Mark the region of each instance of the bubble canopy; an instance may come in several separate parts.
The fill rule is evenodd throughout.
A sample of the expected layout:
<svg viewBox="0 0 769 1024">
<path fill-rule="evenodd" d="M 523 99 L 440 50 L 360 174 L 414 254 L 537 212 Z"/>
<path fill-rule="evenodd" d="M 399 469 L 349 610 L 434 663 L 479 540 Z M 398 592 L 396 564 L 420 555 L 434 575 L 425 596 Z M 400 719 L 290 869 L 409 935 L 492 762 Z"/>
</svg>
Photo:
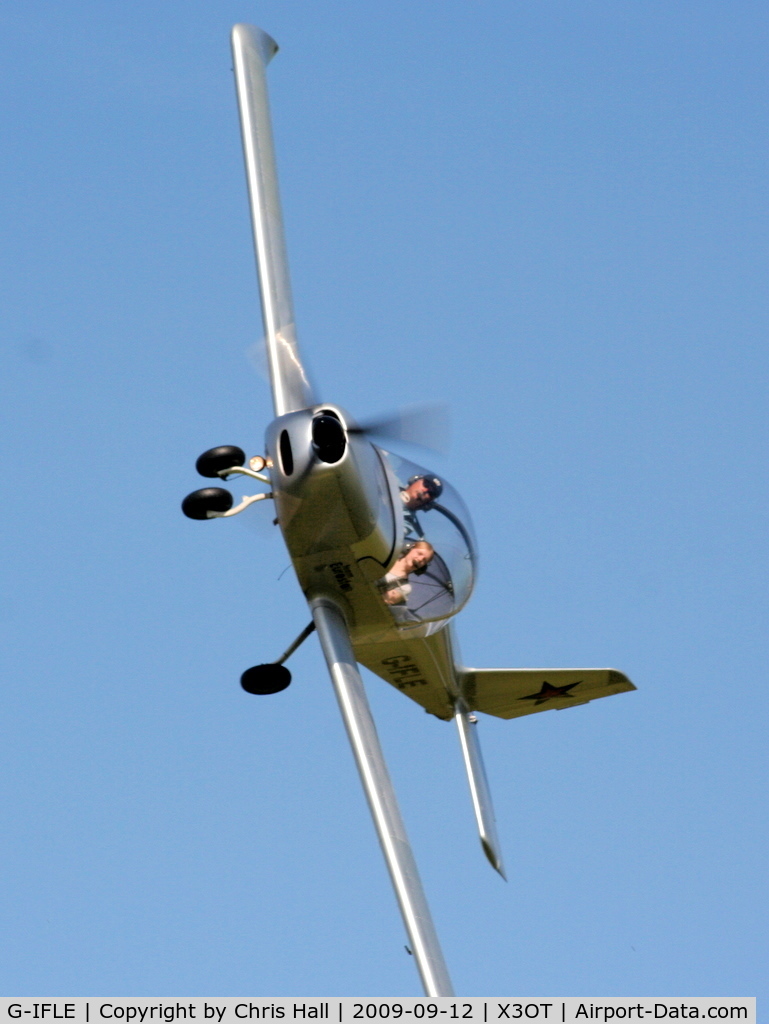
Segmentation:
<svg viewBox="0 0 769 1024">
<path fill-rule="evenodd" d="M 378 581 L 379 590 L 397 622 L 405 626 L 423 622 L 440 622 L 456 614 L 466 603 L 472 593 L 477 567 L 477 550 L 469 512 L 455 489 L 441 476 L 426 468 L 394 454 L 380 449 L 382 456 L 398 483 L 401 497 L 402 533 L 401 556 L 387 575 Z"/>
</svg>

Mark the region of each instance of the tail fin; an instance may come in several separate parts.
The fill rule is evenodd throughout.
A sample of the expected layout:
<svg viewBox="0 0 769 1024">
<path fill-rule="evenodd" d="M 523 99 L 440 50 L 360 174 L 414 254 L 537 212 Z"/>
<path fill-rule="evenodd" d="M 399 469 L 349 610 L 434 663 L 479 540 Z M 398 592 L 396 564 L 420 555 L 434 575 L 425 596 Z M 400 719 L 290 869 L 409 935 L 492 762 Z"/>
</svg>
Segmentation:
<svg viewBox="0 0 769 1024">
<path fill-rule="evenodd" d="M 477 724 L 474 717 L 458 701 L 455 712 L 455 719 L 457 726 L 470 788 L 471 796 L 482 847 L 487 858 L 493 867 L 506 880 L 490 792 L 477 736 Z"/>
</svg>

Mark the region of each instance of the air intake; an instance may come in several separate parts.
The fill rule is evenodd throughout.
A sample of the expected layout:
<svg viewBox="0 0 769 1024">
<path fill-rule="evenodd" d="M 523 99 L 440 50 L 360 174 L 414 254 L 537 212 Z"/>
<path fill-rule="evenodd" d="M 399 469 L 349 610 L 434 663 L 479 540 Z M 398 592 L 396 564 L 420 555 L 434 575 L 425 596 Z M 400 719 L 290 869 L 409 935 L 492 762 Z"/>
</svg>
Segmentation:
<svg viewBox="0 0 769 1024">
<path fill-rule="evenodd" d="M 346 447 L 346 437 L 344 429 L 336 415 L 322 413 L 314 418 L 312 424 L 312 439 L 313 449 L 318 459 L 329 464 L 337 463 L 344 455 Z"/>
</svg>

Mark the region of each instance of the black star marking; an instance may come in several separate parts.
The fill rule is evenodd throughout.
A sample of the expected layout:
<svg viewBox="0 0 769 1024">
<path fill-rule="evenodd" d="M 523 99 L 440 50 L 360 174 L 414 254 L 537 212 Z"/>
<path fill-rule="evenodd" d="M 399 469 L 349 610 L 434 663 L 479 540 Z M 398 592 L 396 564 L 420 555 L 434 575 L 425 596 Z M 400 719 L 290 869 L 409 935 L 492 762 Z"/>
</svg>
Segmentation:
<svg viewBox="0 0 769 1024">
<path fill-rule="evenodd" d="M 520 700 L 532 700 L 538 705 L 557 698 L 566 697 L 572 697 L 569 691 L 581 682 L 581 680 L 561 687 L 555 687 L 544 680 L 541 690 L 537 693 L 518 698 Z"/>
</svg>

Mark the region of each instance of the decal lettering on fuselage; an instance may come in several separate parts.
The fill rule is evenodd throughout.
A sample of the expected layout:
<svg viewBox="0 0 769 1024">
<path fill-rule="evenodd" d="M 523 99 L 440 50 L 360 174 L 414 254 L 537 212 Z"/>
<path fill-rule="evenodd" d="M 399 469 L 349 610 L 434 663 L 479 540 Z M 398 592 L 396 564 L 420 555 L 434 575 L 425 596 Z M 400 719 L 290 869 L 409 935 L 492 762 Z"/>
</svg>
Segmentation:
<svg viewBox="0 0 769 1024">
<path fill-rule="evenodd" d="M 329 565 L 329 568 L 334 577 L 339 589 L 345 592 L 352 590 L 353 586 L 351 582 L 353 576 L 353 572 L 349 564 L 341 562 L 334 562 Z"/>
<path fill-rule="evenodd" d="M 381 663 L 394 685 L 401 690 L 419 685 L 427 685 L 427 680 L 423 678 L 421 671 L 418 666 L 409 655 L 396 655 L 382 659 Z"/>
</svg>

